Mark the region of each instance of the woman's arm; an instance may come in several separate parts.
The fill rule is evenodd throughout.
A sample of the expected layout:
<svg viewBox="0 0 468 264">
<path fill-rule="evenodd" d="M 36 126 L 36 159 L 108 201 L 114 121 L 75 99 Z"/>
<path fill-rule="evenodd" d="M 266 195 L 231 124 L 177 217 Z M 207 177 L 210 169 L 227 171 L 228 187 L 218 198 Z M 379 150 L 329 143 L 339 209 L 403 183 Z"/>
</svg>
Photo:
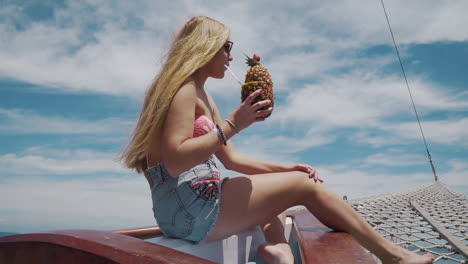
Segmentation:
<svg viewBox="0 0 468 264">
<path fill-rule="evenodd" d="M 240 173 L 248 175 L 257 174 L 280 172 L 293 171 L 292 167 L 286 165 L 269 162 L 261 160 L 245 155 L 241 153 L 236 150 L 231 141 L 229 145 L 230 146 L 221 148 L 216 153 L 216 155 L 226 168 L 227 169 L 239 172 Z"/>
<path fill-rule="evenodd" d="M 227 169 L 232 170 L 248 175 L 268 173 L 282 172 L 297 171 L 301 171 L 309 174 L 309 177 L 317 181 L 324 182 L 319 176 L 317 170 L 313 167 L 307 164 L 300 164 L 286 165 L 259 160 L 245 155 L 235 150 L 234 145 L 230 142 L 228 142 L 227 146 L 220 147 L 216 154 L 216 155 L 226 168 Z"/>
<path fill-rule="evenodd" d="M 245 155 L 237 151 L 231 141 L 228 141 L 226 146 L 221 146 L 215 154 L 220 161 L 222 162 L 226 169 L 233 170 L 248 175 L 279 172 L 300 171 L 308 173 L 310 178 L 314 178 L 315 181 L 323 181 L 318 176 L 318 172 L 312 166 L 305 164 L 286 165 L 259 160 Z M 215 122 L 219 123 L 223 122 L 218 109 L 213 99 L 209 95 L 209 99 L 214 111 L 214 116 Z"/>
<path fill-rule="evenodd" d="M 169 108 L 162 132 L 161 147 L 163 155 L 163 161 L 170 175 L 176 177 L 185 171 L 206 160 L 210 156 L 218 151 L 219 147 L 223 146 L 223 142 L 220 138 L 217 131 L 214 130 L 202 136 L 193 138 L 193 129 L 195 119 L 196 97 L 196 88 L 194 83 L 189 81 L 182 85 L 174 97 Z M 260 89 L 259 92 L 254 92 L 231 114 L 231 118 L 237 122 L 240 129 L 246 128 L 253 123 L 263 119 L 262 116 L 271 113 L 271 109 L 267 110 L 258 110 L 268 104 L 267 100 L 252 104 L 253 100 L 260 94 Z M 226 122 L 216 121 L 228 141 L 235 134 L 235 130 Z"/>
<path fill-rule="evenodd" d="M 163 161 L 170 175 L 176 177 L 185 171 L 204 161 L 211 155 L 216 152 L 218 148 L 222 143 L 216 131 L 212 131 L 200 137 L 193 137 L 193 133 L 195 117 L 196 99 L 196 88 L 194 82 L 187 82 L 180 88 L 172 101 L 164 124 L 161 143 L 162 145 Z M 234 133 L 226 128 L 224 131 L 226 137 L 230 138 Z"/>
</svg>

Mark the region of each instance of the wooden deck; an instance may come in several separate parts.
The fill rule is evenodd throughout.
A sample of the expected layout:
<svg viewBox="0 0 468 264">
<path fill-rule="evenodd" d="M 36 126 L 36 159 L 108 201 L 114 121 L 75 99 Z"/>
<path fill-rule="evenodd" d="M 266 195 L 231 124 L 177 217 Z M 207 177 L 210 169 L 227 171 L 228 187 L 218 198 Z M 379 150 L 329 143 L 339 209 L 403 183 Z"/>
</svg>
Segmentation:
<svg viewBox="0 0 468 264">
<path fill-rule="evenodd" d="M 323 225 L 320 221 L 307 211 L 302 211 L 292 212 L 288 213 L 290 217 L 294 218 L 294 222 L 300 247 L 302 262 L 304 264 L 352 264 L 375 264 L 377 263 L 366 250 L 357 243 L 349 234 L 342 232 L 336 232 Z"/>
</svg>

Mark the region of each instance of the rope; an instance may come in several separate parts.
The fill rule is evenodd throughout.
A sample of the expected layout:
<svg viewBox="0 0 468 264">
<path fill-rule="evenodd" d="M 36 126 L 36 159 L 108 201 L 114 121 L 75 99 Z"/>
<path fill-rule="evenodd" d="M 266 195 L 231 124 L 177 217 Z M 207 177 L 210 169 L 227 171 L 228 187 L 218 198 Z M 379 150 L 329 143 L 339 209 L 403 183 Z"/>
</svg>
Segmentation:
<svg viewBox="0 0 468 264">
<path fill-rule="evenodd" d="M 409 95 L 410 96 L 414 111 L 415 114 L 419 125 L 420 130 L 424 143 L 427 153 L 432 170 L 434 176 L 434 180 L 438 182 L 438 177 L 436 173 L 435 167 L 433 163 L 427 143 L 424 134 L 421 124 L 420 120 L 413 98 L 408 82 L 406 74 L 403 65 L 399 52 L 394 36 L 385 7 L 383 0 L 381 0 L 381 2 L 385 15 L 388 26 L 393 42 L 399 61 L 401 68 L 406 84 Z"/>
<path fill-rule="evenodd" d="M 468 263 L 467 259 L 459 249 L 453 246 L 451 242 L 437 229 L 424 217 L 419 215 L 410 201 L 417 201 L 420 211 L 424 210 L 434 222 L 436 222 L 450 233 L 450 235 L 456 243 L 468 246 L 468 197 L 450 190 L 442 182 L 438 181 L 420 187 L 416 189 L 395 193 L 382 194 L 372 197 L 350 200 L 350 205 L 363 217 L 368 221 L 371 226 L 385 238 L 402 247 L 417 253 L 429 252 L 435 256 L 434 264 L 457 264 Z"/>
</svg>

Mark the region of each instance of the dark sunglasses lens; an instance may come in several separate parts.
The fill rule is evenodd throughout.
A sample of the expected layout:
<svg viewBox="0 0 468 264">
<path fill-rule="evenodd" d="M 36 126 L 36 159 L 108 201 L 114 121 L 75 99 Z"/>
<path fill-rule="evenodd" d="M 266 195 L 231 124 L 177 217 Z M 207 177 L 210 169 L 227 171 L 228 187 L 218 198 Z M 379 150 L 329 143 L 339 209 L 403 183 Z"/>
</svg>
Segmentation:
<svg viewBox="0 0 468 264">
<path fill-rule="evenodd" d="M 231 51 L 233 44 L 234 43 L 229 41 L 228 43 L 224 45 L 224 47 L 227 53 L 228 52 L 229 53 Z"/>
</svg>

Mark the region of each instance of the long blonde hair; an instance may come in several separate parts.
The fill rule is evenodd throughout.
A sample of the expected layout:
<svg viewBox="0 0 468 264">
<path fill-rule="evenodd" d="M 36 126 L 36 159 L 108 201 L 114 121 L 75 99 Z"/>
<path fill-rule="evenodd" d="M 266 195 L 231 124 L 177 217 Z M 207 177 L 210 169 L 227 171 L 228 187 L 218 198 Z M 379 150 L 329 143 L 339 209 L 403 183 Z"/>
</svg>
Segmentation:
<svg viewBox="0 0 468 264">
<path fill-rule="evenodd" d="M 147 167 L 146 155 L 150 147 L 154 143 L 159 144 L 160 137 L 163 125 L 170 105 L 175 95 L 185 80 L 189 77 L 197 70 L 209 62 L 216 54 L 229 38 L 230 31 L 225 25 L 213 19 L 202 16 L 194 17 L 187 21 L 178 33 L 171 46 L 166 61 L 163 65 L 160 72 L 155 79 L 146 94 L 142 110 L 137 124 L 129 142 L 120 157 L 126 167 L 134 169 L 139 173 L 143 172 Z"/>
</svg>

